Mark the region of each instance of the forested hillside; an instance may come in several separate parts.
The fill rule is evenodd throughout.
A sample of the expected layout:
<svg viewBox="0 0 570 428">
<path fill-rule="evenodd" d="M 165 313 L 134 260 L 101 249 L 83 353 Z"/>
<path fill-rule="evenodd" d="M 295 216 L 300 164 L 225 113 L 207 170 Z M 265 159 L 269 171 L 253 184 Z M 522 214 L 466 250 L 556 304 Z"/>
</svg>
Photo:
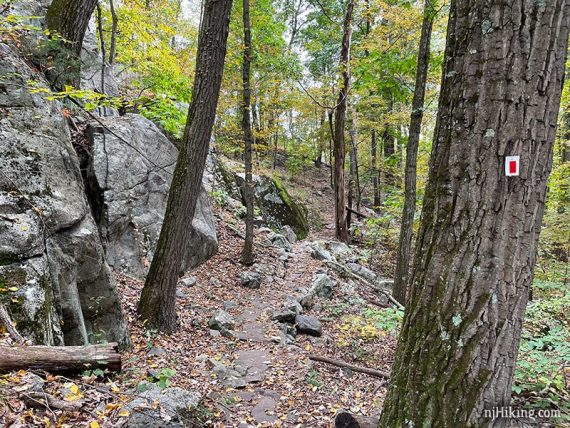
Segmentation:
<svg viewBox="0 0 570 428">
<path fill-rule="evenodd" d="M 0 0 L 0 425 L 8 427 L 376 427 L 389 428 L 570 427 L 570 165 L 569 0 L 276 0 Z"/>
</svg>

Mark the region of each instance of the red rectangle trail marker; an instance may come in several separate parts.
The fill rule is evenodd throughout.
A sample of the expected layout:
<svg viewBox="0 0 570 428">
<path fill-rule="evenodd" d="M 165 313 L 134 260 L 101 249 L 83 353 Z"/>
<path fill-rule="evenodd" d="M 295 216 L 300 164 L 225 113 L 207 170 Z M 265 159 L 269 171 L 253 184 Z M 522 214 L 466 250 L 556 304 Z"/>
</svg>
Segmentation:
<svg viewBox="0 0 570 428">
<path fill-rule="evenodd" d="M 519 176 L 520 168 L 520 156 L 507 156 L 505 159 L 505 172 L 506 176 Z"/>
</svg>

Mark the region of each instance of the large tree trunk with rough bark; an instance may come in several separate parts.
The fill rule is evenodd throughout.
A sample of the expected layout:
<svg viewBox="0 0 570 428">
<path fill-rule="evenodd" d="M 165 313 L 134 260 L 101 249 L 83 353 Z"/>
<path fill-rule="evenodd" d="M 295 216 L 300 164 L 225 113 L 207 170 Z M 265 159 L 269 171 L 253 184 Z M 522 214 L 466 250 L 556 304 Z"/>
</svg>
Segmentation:
<svg viewBox="0 0 570 428">
<path fill-rule="evenodd" d="M 253 249 L 254 195 L 252 172 L 252 153 L 253 139 L 250 116 L 251 104 L 250 74 L 251 62 L 251 32 L 250 23 L 249 0 L 243 0 L 244 49 L 243 66 L 242 72 L 243 88 L 242 121 L 242 126 L 244 134 L 244 150 L 245 172 L 244 195 L 246 206 L 246 228 L 245 241 L 241 257 L 241 262 L 246 265 L 253 265 Z"/>
<path fill-rule="evenodd" d="M 192 229 L 192 223 L 199 194 L 216 112 L 224 65 L 229 27 L 229 19 L 232 0 L 205 0 L 198 44 L 195 78 L 185 131 L 173 177 L 163 224 L 155 252 L 138 306 L 138 312 L 149 325 L 167 333 L 176 330 L 176 315 L 175 306 L 177 281 L 181 274 L 182 258 L 186 251 Z"/>
<path fill-rule="evenodd" d="M 485 418 L 485 411 L 510 404 L 512 381 L 520 340 L 521 328 L 532 279 L 551 163 L 564 72 L 570 15 L 570 0 L 512 0 L 500 2 L 481 0 L 451 1 L 444 72 L 429 175 L 403 325 L 380 425 L 385 428 L 416 427 L 452 428 L 488 427 L 497 424 Z M 505 176 L 505 156 L 520 155 L 520 176 Z"/>
<path fill-rule="evenodd" d="M 341 86 L 335 111 L 334 132 L 333 131 L 334 145 L 333 149 L 334 161 L 334 182 L 335 204 L 335 231 L 337 239 L 343 242 L 348 242 L 347 212 L 346 207 L 345 180 L 345 172 L 344 168 L 346 152 L 345 141 L 345 126 L 347 106 L 347 100 L 350 84 L 350 49 L 352 30 L 352 17 L 354 6 L 354 0 L 348 0 L 343 27 L 343 36 L 341 49 L 340 64 L 342 79 Z"/>
<path fill-rule="evenodd" d="M 407 283 L 411 254 L 414 215 L 416 206 L 416 172 L 417 156 L 423 115 L 425 92 L 429 64 L 431 36 L 434 17 L 434 0 L 425 0 L 424 13 L 419 47 L 417 69 L 408 140 L 406 152 L 405 173 L 405 187 L 404 202 L 394 282 L 393 295 L 400 303 L 405 305 Z"/>
<path fill-rule="evenodd" d="M 49 29 L 58 33 L 68 41 L 73 43 L 73 49 L 78 56 L 81 51 L 82 45 L 86 30 L 97 3 L 97 0 L 53 0 L 47 11 L 47 23 Z"/>
</svg>

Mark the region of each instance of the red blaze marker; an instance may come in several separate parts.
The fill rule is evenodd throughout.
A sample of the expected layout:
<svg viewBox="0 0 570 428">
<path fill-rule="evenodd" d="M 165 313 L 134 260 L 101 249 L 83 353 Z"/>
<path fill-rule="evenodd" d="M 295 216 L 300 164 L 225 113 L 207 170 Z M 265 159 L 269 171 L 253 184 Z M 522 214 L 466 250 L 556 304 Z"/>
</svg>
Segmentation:
<svg viewBox="0 0 570 428">
<path fill-rule="evenodd" d="M 506 176 L 518 176 L 519 174 L 520 156 L 507 156 L 505 160 L 505 172 Z"/>
</svg>

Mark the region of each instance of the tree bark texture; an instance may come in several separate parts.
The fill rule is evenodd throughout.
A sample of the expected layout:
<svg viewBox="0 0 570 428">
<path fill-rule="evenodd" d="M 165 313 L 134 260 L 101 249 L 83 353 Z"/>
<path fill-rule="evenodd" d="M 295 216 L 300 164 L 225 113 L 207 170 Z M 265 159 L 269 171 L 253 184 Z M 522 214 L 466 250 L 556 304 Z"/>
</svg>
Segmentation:
<svg viewBox="0 0 570 428">
<path fill-rule="evenodd" d="M 79 372 L 96 369 L 106 369 L 112 371 L 121 371 L 121 356 L 117 349 L 118 345 L 114 343 L 96 345 L 55 347 L 47 346 L 22 346 L 0 347 L 0 371 L 7 371 L 25 369 L 45 370 L 49 372 Z"/>
<path fill-rule="evenodd" d="M 335 215 L 335 233 L 337 238 L 342 242 L 348 242 L 347 214 L 346 205 L 345 182 L 345 172 L 344 168 L 346 151 L 345 142 L 345 126 L 347 106 L 347 98 L 350 86 L 350 49 L 352 30 L 352 17 L 354 6 L 354 0 L 348 0 L 346 12 L 343 25 L 343 35 L 341 48 L 340 65 L 342 79 L 341 86 L 335 111 L 334 131 L 333 135 L 334 139 L 333 153 L 335 162 L 334 171 Z"/>
<path fill-rule="evenodd" d="M 250 72 L 251 64 L 251 32 L 250 23 L 249 0 L 243 0 L 244 49 L 243 66 L 242 72 L 243 88 L 242 125 L 244 136 L 244 150 L 245 172 L 244 195 L 246 206 L 246 228 L 245 241 L 241 257 L 242 263 L 246 265 L 253 265 L 253 249 L 254 195 L 252 172 L 252 151 L 253 139 L 250 116 L 251 104 Z"/>
<path fill-rule="evenodd" d="M 53 0 L 47 11 L 47 23 L 49 29 L 58 33 L 67 40 L 73 43 L 73 49 L 78 56 L 81 52 L 84 37 L 90 19 L 97 4 L 97 0 Z"/>
<path fill-rule="evenodd" d="M 410 263 L 413 231 L 413 223 L 416 205 L 416 179 L 417 157 L 423 115 L 425 92 L 428 71 L 432 28 L 435 15 L 433 6 L 434 0 L 425 0 L 424 11 L 418 56 L 415 85 L 410 122 L 410 127 L 406 152 L 405 173 L 405 185 L 404 202 L 394 282 L 393 295 L 401 304 L 405 305 L 407 283 Z"/>
<path fill-rule="evenodd" d="M 442 88 L 420 230 L 418 236 L 405 316 L 380 425 L 386 428 L 415 427 L 454 428 L 487 427 L 495 424 L 484 418 L 484 409 L 509 405 L 522 324 L 536 258 L 537 245 L 545 203 L 547 178 L 550 172 L 567 48 L 570 17 L 570 0 L 513 0 L 497 2 L 482 0 L 451 1 Z M 520 176 L 506 177 L 504 163 L 507 155 L 520 155 Z"/>
<path fill-rule="evenodd" d="M 177 282 L 181 272 L 182 260 L 187 248 L 197 201 L 199 194 L 216 112 L 224 65 L 229 27 L 229 19 L 232 0 L 206 0 L 204 4 L 204 12 L 199 36 L 195 78 L 185 131 L 173 177 L 163 224 L 155 253 L 138 306 L 138 312 L 150 325 L 164 332 L 173 332 L 176 328 L 175 296 Z"/>
</svg>

